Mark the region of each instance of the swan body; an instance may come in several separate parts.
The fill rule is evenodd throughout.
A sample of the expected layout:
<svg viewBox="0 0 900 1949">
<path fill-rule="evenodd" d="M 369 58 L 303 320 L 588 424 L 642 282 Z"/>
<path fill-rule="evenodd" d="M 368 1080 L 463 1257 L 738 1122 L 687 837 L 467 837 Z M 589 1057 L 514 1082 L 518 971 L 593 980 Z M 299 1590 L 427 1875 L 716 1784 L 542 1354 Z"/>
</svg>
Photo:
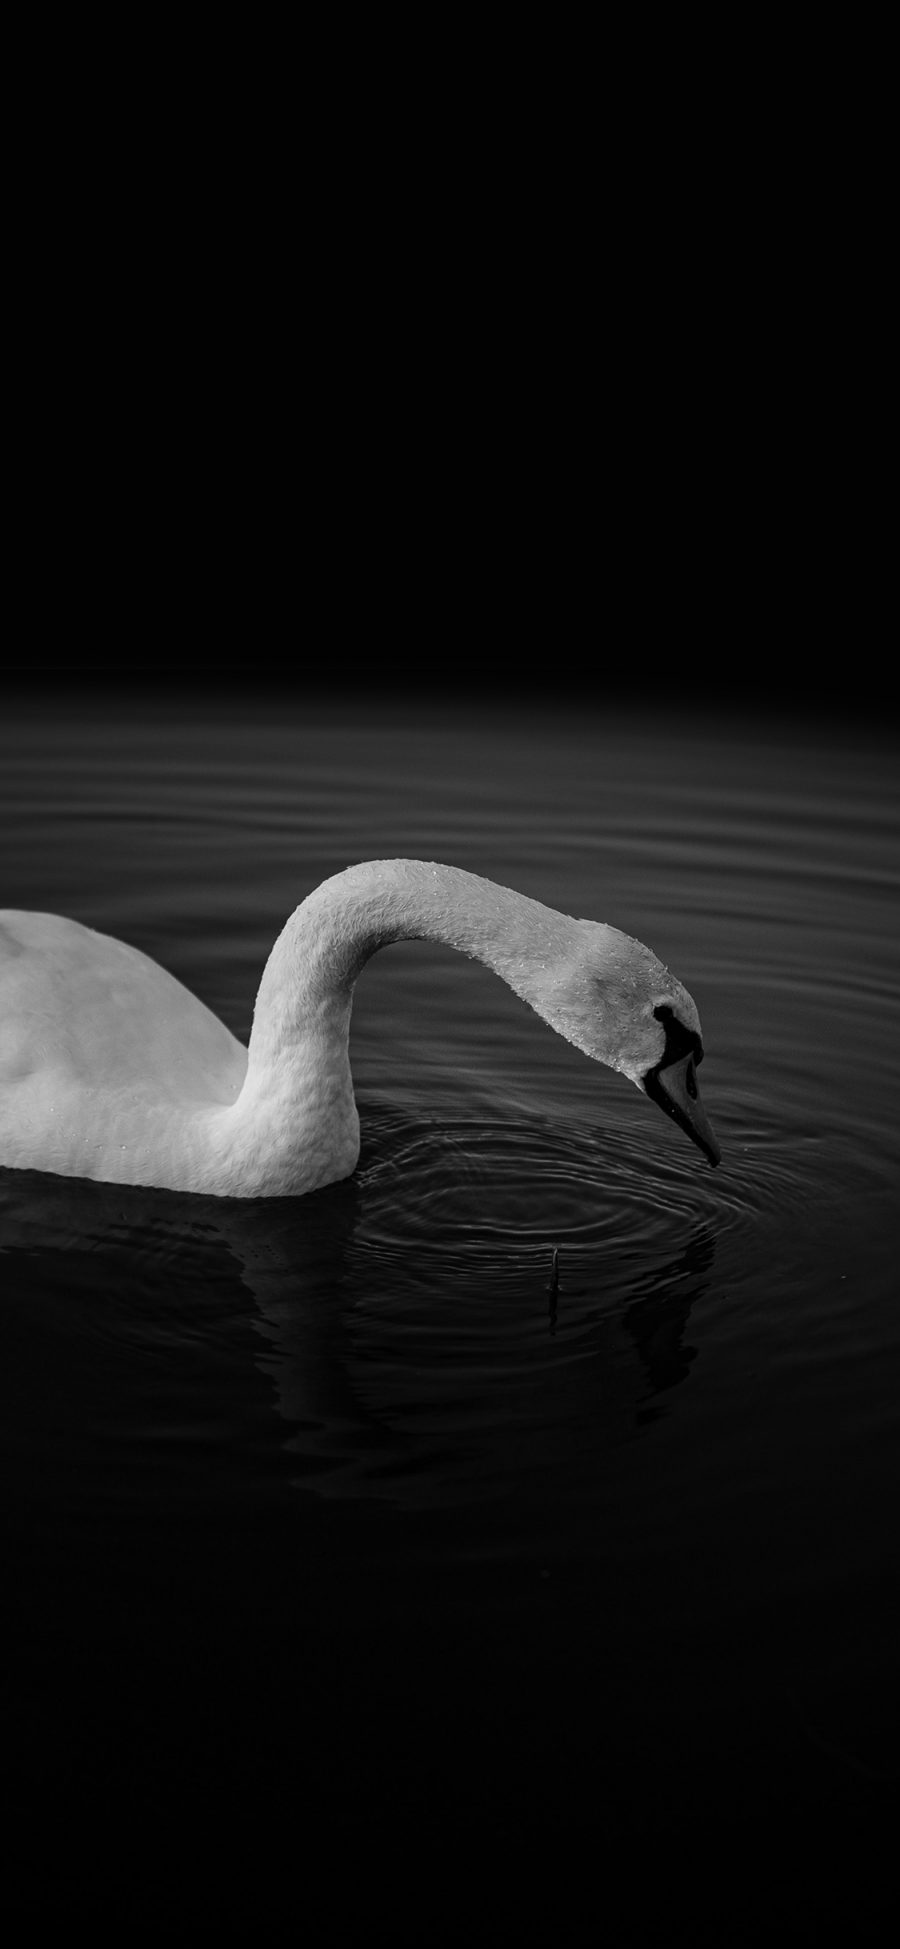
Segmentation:
<svg viewBox="0 0 900 1949">
<path fill-rule="evenodd" d="M 462 869 L 412 859 L 357 864 L 325 881 L 293 912 L 272 949 L 261 979 L 248 1049 L 178 981 L 140 951 L 67 918 L 0 910 L 0 1164 L 90 1179 L 231 1197 L 295 1196 L 348 1176 L 358 1160 L 359 1126 L 349 1063 L 349 1027 L 354 983 L 370 955 L 391 942 L 418 937 L 443 942 L 491 967 L 557 1031 L 593 1058 L 625 1074 L 683 1126 L 714 1164 L 720 1152 L 696 1091 L 695 1067 L 702 1055 L 699 1018 L 692 998 L 649 949 L 612 927 L 568 916 Z"/>
</svg>

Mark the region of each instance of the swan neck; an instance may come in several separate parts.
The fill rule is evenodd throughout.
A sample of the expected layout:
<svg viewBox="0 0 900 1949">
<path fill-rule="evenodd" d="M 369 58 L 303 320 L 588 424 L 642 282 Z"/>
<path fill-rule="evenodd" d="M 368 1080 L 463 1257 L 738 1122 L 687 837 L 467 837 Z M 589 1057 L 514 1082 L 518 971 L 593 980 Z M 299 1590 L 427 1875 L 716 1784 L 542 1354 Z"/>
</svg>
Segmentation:
<svg viewBox="0 0 900 1949">
<path fill-rule="evenodd" d="M 293 913 L 272 950 L 258 994 L 250 1055 L 275 1054 L 288 1043 L 314 1035 L 348 1033 L 353 986 L 368 959 L 383 946 L 406 939 L 427 939 L 447 945 L 489 966 L 534 1006 L 547 969 L 573 948 L 580 923 L 508 888 L 461 869 L 431 862 L 392 860 L 357 864 L 321 884 Z"/>
</svg>

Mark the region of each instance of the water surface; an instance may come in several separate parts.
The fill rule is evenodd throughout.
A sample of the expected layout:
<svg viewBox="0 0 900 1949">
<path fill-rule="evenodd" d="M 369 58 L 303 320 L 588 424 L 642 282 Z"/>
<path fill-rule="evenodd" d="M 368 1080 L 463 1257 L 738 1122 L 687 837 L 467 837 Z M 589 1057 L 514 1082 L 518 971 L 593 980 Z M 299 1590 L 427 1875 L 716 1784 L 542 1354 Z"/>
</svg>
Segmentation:
<svg viewBox="0 0 900 1949">
<path fill-rule="evenodd" d="M 379 707 L 140 707 L 10 706 L 0 727 L 3 904 L 65 913 L 132 942 L 166 965 L 246 1040 L 261 966 L 285 917 L 320 880 L 356 859 L 397 855 L 447 860 L 644 939 L 692 990 L 704 1025 L 703 1097 L 724 1149 L 718 1172 L 636 1090 L 559 1040 L 490 973 L 437 946 L 406 943 L 375 957 L 357 986 L 351 1044 L 364 1144 L 355 1178 L 302 1201 L 235 1203 L 0 1172 L 0 1287 L 11 1751 L 33 1805 L 127 1806 L 143 1820 L 180 1792 L 234 1805 L 250 1776 L 289 1824 L 338 1808 L 343 1819 L 414 1818 L 425 1796 L 448 1819 L 614 1836 L 714 1816 L 726 1789 L 737 1820 L 834 1811 L 863 1821 L 896 1790 L 900 1310 L 897 1304 L 898 824 L 895 751 L 863 733 L 605 715 Z"/>
</svg>

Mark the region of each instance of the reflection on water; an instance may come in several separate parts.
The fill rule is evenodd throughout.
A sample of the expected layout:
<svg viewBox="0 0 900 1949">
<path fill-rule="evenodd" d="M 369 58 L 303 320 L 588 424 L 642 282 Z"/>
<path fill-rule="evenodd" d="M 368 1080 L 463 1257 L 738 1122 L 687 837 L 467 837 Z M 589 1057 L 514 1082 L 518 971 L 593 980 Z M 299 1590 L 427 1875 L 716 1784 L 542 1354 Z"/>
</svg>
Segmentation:
<svg viewBox="0 0 900 1949">
<path fill-rule="evenodd" d="M 552 1137 L 570 1161 L 578 1149 L 571 1133 L 517 1126 L 469 1156 L 458 1127 L 421 1129 L 385 1115 L 381 1158 L 416 1155 L 403 1208 L 386 1203 L 382 1168 L 303 1200 L 236 1202 L 74 1182 L 42 1174 L 4 1174 L 16 1197 L 7 1201 L 4 1229 L 7 1274 L 14 1275 L 20 1255 L 43 1266 L 48 1291 L 59 1292 L 49 1268 L 60 1259 L 69 1306 L 68 1333 L 106 1337 L 112 1415 L 123 1454 L 129 1450 L 128 1395 L 137 1358 L 153 1363 L 169 1330 L 173 1270 L 189 1280 L 196 1303 L 179 1324 L 187 1340 L 202 1332 L 204 1359 L 172 1430 L 179 1440 L 187 1423 L 201 1430 L 213 1407 L 204 1405 L 205 1369 L 249 1364 L 247 1337 L 232 1345 L 234 1306 L 221 1310 L 226 1253 L 252 1302 L 245 1319 L 267 1346 L 252 1362 L 272 1385 L 272 1403 L 288 1430 L 277 1439 L 297 1483 L 329 1497 L 375 1496 L 404 1507 L 468 1503 L 513 1492 L 508 1445 L 531 1442 L 562 1485 L 572 1427 L 576 1423 L 596 1456 L 661 1411 L 647 1399 L 686 1379 L 696 1352 L 682 1342 L 692 1305 L 711 1287 L 715 1241 L 705 1220 L 674 1250 L 660 1217 L 640 1254 L 627 1252 L 627 1211 L 618 1194 L 594 1192 L 602 1250 L 562 1218 L 570 1199 Z M 528 1178 L 514 1176 L 523 1159 L 556 1175 L 556 1222 L 552 1244 L 517 1235 L 509 1200 L 529 1206 Z M 467 1231 L 455 1217 L 449 1266 L 442 1237 L 426 1252 L 420 1226 L 439 1191 L 446 1207 L 477 1195 L 483 1222 Z M 130 1287 L 124 1313 L 118 1315 L 124 1266 Z M 484 1221 L 494 1198 L 498 1216 L 487 1237 Z M 28 1298 L 35 1324 L 41 1300 L 32 1288 Z M 120 1373 L 109 1350 L 118 1337 L 122 1356 Z M 580 1169 L 597 1165 L 590 1152 Z"/>
<path fill-rule="evenodd" d="M 712 1230 L 705 1222 L 689 1238 L 682 1253 L 653 1282 L 652 1290 L 629 1306 L 623 1318 L 623 1328 L 633 1339 L 646 1374 L 650 1393 L 657 1394 L 678 1385 L 688 1377 L 698 1349 L 684 1345 L 683 1338 L 692 1306 L 710 1287 L 715 1248 Z M 661 1410 L 644 1407 L 639 1412 L 642 1419 Z"/>
</svg>

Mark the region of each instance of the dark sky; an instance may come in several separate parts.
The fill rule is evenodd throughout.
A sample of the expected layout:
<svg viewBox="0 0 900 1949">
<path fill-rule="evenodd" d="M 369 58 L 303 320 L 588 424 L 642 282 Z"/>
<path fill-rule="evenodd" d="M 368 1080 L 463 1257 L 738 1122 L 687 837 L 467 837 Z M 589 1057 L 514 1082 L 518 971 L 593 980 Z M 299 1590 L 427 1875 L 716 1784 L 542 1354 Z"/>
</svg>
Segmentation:
<svg viewBox="0 0 900 1949">
<path fill-rule="evenodd" d="M 356 695 L 632 704 L 706 713 L 724 706 L 784 719 L 895 723 L 891 618 L 884 598 L 889 541 L 879 482 L 844 396 L 826 390 L 819 341 L 759 339 L 756 327 L 699 338 L 687 318 L 660 339 L 646 321 L 631 335 L 623 314 L 596 370 L 586 310 L 573 340 L 560 319 L 545 342 L 534 321 L 526 338 L 468 336 L 465 358 L 446 332 L 414 346 L 382 329 L 354 364 L 346 337 L 280 392 L 289 361 L 283 336 L 265 365 L 262 322 L 249 344 L 168 341 L 72 342 L 67 360 L 42 368 L 20 449 L 9 545 L 11 572 L 0 690 L 28 686 L 268 695 L 348 688 Z"/>
<path fill-rule="evenodd" d="M 211 183 L 205 149 L 166 175 L 160 155 L 120 176 L 87 126 L 45 180 L 39 221 L 26 222 L 11 318 L 6 614 L 0 682 L 220 693 L 351 685 L 355 694 L 648 701 L 704 712 L 725 703 L 772 716 L 882 722 L 894 716 L 892 554 L 883 405 L 890 312 L 879 280 L 888 274 L 875 195 L 848 192 L 851 144 L 801 141 L 791 98 L 781 152 L 770 127 L 761 141 L 755 83 L 743 132 L 730 95 L 702 100 L 717 135 L 680 112 L 605 133 L 575 127 L 565 102 L 559 143 L 547 144 L 540 118 L 495 154 L 439 149 L 422 175 L 383 126 L 352 167 L 329 141 L 325 180 L 265 179 L 246 197 L 247 145 L 216 142 L 218 177 Z M 829 102 L 804 82 L 805 110 L 833 123 Z"/>
</svg>

